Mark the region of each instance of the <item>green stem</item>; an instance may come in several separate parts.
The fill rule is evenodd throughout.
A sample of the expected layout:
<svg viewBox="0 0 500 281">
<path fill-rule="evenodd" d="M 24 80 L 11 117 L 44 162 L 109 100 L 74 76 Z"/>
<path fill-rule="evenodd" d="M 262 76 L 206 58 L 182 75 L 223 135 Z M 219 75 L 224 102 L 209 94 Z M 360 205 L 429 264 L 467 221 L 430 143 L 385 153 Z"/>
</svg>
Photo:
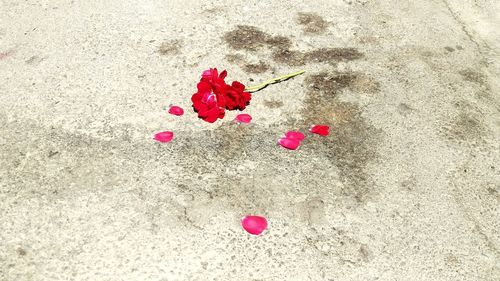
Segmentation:
<svg viewBox="0 0 500 281">
<path fill-rule="evenodd" d="M 303 70 L 289 74 L 276 78 L 271 79 L 264 82 L 260 84 L 246 88 L 245 91 L 250 92 L 254 92 L 258 91 L 271 84 L 279 82 L 293 77 L 301 74 L 305 72 L 305 70 Z"/>
</svg>

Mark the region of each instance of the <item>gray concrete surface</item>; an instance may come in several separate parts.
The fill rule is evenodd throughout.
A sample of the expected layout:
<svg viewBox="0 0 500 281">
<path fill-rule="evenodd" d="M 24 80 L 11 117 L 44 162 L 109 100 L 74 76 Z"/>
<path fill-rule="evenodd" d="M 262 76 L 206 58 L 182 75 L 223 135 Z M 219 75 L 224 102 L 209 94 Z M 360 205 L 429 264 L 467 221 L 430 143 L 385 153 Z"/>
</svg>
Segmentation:
<svg viewBox="0 0 500 281">
<path fill-rule="evenodd" d="M 500 152 L 500 99 L 499 94 L 500 2 L 494 0 L 372 1 L 368 0 L 306 1 L 196 1 L 120 0 L 98 1 L 2 1 L 0 8 L 0 280 L 458 280 L 500 280 Z M 248 85 L 302 68 L 306 74 L 256 93 L 246 112 L 255 118 L 249 126 L 232 124 L 236 111 L 214 125 L 202 122 L 190 111 L 190 99 L 201 71 L 209 67 L 227 68 L 230 78 Z M 332 127 L 331 137 L 308 136 L 298 151 L 287 151 L 276 146 L 276 139 L 290 128 L 304 130 L 313 123 L 329 123 Z M 270 228 L 259 237 L 250 236 L 240 228 L 239 219 L 244 214 L 261 214 L 269 218 Z M 169 144 L 154 143 L 151 135 L 160 130 L 173 130 L 177 137 Z M 165 114 L 169 103 L 183 106 L 188 113 L 180 118 Z"/>
</svg>

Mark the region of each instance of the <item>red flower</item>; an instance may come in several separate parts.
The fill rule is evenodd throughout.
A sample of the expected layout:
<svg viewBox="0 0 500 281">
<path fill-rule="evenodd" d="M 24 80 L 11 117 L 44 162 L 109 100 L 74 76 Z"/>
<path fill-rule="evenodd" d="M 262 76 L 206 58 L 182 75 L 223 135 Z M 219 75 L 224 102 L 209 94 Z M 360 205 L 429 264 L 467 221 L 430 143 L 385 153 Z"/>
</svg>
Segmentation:
<svg viewBox="0 0 500 281">
<path fill-rule="evenodd" d="M 202 77 L 200 81 L 201 82 L 206 82 L 210 84 L 213 89 L 214 93 L 215 92 L 221 93 L 222 88 L 226 86 L 226 82 L 224 80 L 227 75 L 227 71 L 226 70 L 222 71 L 219 76 L 218 70 L 215 68 L 207 70 L 206 70 L 202 73 Z"/>
<path fill-rule="evenodd" d="M 225 114 L 225 109 L 232 110 L 238 109 L 243 110 L 249 103 L 251 98 L 251 94 L 245 91 L 245 86 L 239 82 L 233 81 L 231 85 L 226 84 L 224 80 L 227 75 L 227 71 L 223 71 L 219 74 L 216 68 L 203 71 L 201 79 L 197 86 L 199 91 L 192 96 L 193 106 L 199 117 L 208 122 L 214 123 L 218 118 L 222 119 Z"/>
<path fill-rule="evenodd" d="M 198 92 L 193 95 L 192 99 L 194 110 L 198 113 L 198 117 L 206 121 L 211 123 L 215 122 L 218 118 L 222 119 L 225 115 L 224 104 L 224 99 L 220 93 L 214 92 L 212 85 L 208 82 L 202 81 L 197 84 Z"/>
<path fill-rule="evenodd" d="M 246 86 L 237 81 L 233 81 L 231 85 L 227 85 L 223 89 L 223 93 L 225 100 L 226 108 L 229 110 L 236 110 L 234 109 L 244 110 L 249 103 L 251 99 L 251 94 L 244 91 Z"/>
</svg>

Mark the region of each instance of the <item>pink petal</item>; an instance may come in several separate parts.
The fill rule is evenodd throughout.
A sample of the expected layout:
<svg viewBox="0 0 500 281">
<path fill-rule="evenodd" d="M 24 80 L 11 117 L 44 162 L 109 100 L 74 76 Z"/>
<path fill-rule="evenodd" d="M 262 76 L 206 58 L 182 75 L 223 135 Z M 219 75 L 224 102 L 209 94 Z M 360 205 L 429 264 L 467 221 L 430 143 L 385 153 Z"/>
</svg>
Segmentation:
<svg viewBox="0 0 500 281">
<path fill-rule="evenodd" d="M 206 69 L 208 70 L 204 70 L 202 73 L 202 77 L 207 76 L 211 76 L 212 74 L 212 69 Z"/>
<path fill-rule="evenodd" d="M 314 125 L 308 130 L 312 133 L 319 134 L 317 135 L 325 136 L 329 135 L 329 126 L 325 125 Z"/>
<path fill-rule="evenodd" d="M 296 131 L 290 131 L 286 133 L 285 138 L 291 139 L 295 139 L 301 141 L 305 138 L 304 134 L 300 132 Z"/>
<path fill-rule="evenodd" d="M 252 119 L 252 117 L 248 114 L 238 114 L 235 119 L 237 121 L 243 123 L 250 123 Z"/>
<path fill-rule="evenodd" d="M 241 219 L 241 224 L 244 229 L 249 233 L 253 235 L 258 235 L 262 233 L 267 227 L 268 223 L 265 217 L 259 216 L 254 216 L 248 215 L 250 216 L 246 216 Z"/>
<path fill-rule="evenodd" d="M 295 150 L 299 147 L 300 143 L 300 140 L 296 139 L 284 138 L 280 138 L 278 141 L 279 144 L 283 147 L 291 150 Z"/>
<path fill-rule="evenodd" d="M 164 142 L 169 142 L 173 139 L 174 135 L 173 132 L 167 131 L 163 132 L 161 132 L 154 135 L 154 139 L 159 142 L 166 143 Z"/>
<path fill-rule="evenodd" d="M 171 106 L 168 112 L 171 114 L 178 116 L 180 116 L 184 114 L 184 110 L 181 107 L 177 106 Z"/>
</svg>

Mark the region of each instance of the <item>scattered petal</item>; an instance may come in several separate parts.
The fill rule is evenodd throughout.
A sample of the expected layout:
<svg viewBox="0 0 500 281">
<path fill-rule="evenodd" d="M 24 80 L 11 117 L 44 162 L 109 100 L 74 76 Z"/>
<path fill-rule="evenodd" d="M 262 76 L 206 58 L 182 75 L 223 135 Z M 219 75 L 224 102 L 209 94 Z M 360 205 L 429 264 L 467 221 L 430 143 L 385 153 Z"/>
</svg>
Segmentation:
<svg viewBox="0 0 500 281">
<path fill-rule="evenodd" d="M 326 136 L 329 135 L 329 126 L 325 125 L 314 125 L 308 130 L 312 133 L 317 134 L 322 136 Z"/>
<path fill-rule="evenodd" d="M 286 138 L 280 138 L 278 141 L 278 143 L 283 147 L 291 150 L 295 150 L 299 147 L 300 143 L 300 140 L 296 139 Z"/>
<path fill-rule="evenodd" d="M 237 121 L 243 123 L 250 123 L 252 119 L 252 117 L 248 114 L 238 114 L 235 119 Z"/>
<path fill-rule="evenodd" d="M 300 132 L 296 131 L 290 131 L 286 133 L 285 138 L 290 139 L 295 139 L 301 141 L 305 138 L 304 134 Z"/>
<path fill-rule="evenodd" d="M 177 106 L 171 106 L 168 112 L 171 114 L 178 116 L 180 116 L 184 114 L 184 110 L 181 107 Z"/>
<path fill-rule="evenodd" d="M 173 132 L 167 131 L 163 132 L 161 132 L 154 135 L 154 139 L 159 142 L 166 143 L 164 142 L 169 142 L 173 139 L 174 135 Z"/>
<path fill-rule="evenodd" d="M 246 216 L 241 219 L 241 224 L 244 229 L 249 233 L 253 235 L 258 235 L 262 233 L 267 227 L 268 223 L 265 217 L 259 216 L 254 216 L 248 215 L 250 216 Z"/>
</svg>

